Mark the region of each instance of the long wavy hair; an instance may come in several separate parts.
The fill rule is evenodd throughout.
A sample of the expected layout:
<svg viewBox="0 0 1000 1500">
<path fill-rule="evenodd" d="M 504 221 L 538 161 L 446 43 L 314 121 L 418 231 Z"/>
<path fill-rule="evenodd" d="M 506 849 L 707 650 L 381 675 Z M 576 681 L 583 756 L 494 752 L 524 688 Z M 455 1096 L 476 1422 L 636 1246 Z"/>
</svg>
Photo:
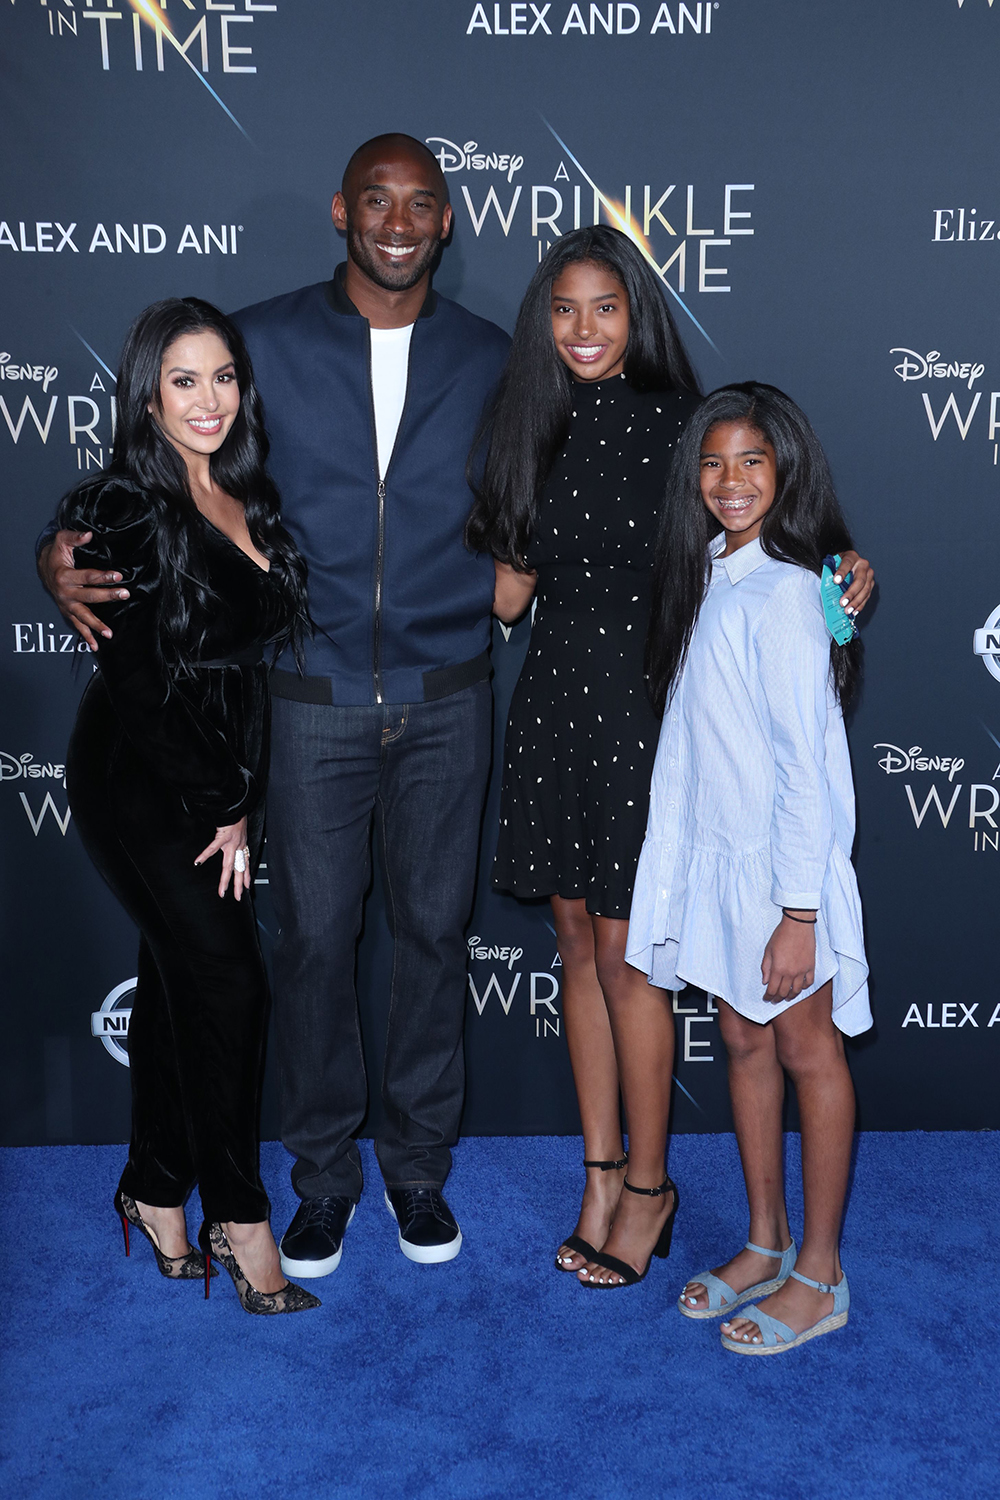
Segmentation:
<svg viewBox="0 0 1000 1500">
<path fill-rule="evenodd" d="M 627 380 L 638 391 L 681 389 L 700 395 L 698 383 L 672 317 L 659 279 L 633 241 L 617 229 L 601 225 L 573 231 L 553 243 L 531 280 L 521 306 L 507 363 L 473 445 L 468 474 L 476 498 L 466 528 L 466 544 L 472 551 L 485 552 L 521 571 L 535 522 L 538 496 L 556 456 L 567 440 L 571 419 L 573 378 L 557 352 L 552 330 L 552 286 L 568 265 L 589 261 L 603 268 L 626 290 L 630 324 L 623 371 Z"/>
<path fill-rule="evenodd" d="M 153 415 L 161 408 L 160 389 L 161 367 L 165 351 L 180 337 L 211 331 L 225 344 L 232 359 L 241 399 L 239 409 L 223 444 L 210 457 L 211 478 L 225 492 L 243 504 L 249 534 L 256 548 L 268 559 L 274 579 L 287 600 L 289 625 L 275 643 L 276 652 L 290 642 L 301 666 L 303 637 L 311 627 L 307 610 L 305 561 L 280 521 L 279 495 L 265 468 L 269 447 L 247 347 L 236 325 L 212 305 L 198 298 L 171 298 L 154 303 L 136 317 L 125 338 L 117 381 L 116 430 L 108 468 L 77 486 L 61 501 L 59 524 L 72 523 L 73 511 L 107 483 L 122 479 L 138 490 L 153 516 L 159 573 L 158 606 L 158 645 L 164 662 L 186 675 L 198 657 L 206 627 L 194 641 L 195 621 L 208 621 L 216 597 L 206 575 L 204 559 L 191 524 L 196 512 L 184 461 Z"/>
<path fill-rule="evenodd" d="M 700 488 L 700 458 L 705 437 L 716 424 L 738 422 L 758 431 L 775 450 L 777 491 L 760 529 L 760 544 L 766 555 L 821 574 L 823 556 L 851 551 L 853 544 L 835 493 L 827 458 L 805 414 L 787 395 L 771 385 L 750 382 L 722 388 L 709 395 L 690 418 L 676 446 L 655 545 L 653 599 L 646 649 L 646 667 L 650 696 L 657 711 L 662 713 L 678 681 L 706 591 L 708 543 L 723 529 L 705 507 Z M 859 682 L 862 645 L 857 637 L 842 647 L 831 640 L 831 678 L 842 708 L 847 708 Z"/>
</svg>

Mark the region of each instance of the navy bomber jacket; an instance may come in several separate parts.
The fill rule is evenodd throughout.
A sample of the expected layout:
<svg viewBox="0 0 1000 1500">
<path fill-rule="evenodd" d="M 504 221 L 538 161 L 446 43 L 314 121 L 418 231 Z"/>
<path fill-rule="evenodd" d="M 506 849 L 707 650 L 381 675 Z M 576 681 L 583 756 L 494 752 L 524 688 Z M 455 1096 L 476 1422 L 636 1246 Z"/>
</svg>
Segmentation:
<svg viewBox="0 0 1000 1500">
<path fill-rule="evenodd" d="M 370 366 L 369 325 L 344 292 L 342 266 L 332 279 L 244 309 L 234 316 L 247 341 L 271 443 L 269 468 L 281 494 L 282 519 L 308 561 L 309 606 L 317 631 L 307 647 L 304 682 L 284 660 L 272 675 L 272 689 L 282 696 L 348 706 L 438 699 L 487 676 L 494 575 L 492 558 L 470 554 L 463 543 L 463 528 L 473 498 L 465 477 L 466 461 L 484 406 L 498 379 L 510 342 L 503 330 L 431 290 L 412 331 L 405 405 L 384 482 L 378 473 Z"/>
</svg>

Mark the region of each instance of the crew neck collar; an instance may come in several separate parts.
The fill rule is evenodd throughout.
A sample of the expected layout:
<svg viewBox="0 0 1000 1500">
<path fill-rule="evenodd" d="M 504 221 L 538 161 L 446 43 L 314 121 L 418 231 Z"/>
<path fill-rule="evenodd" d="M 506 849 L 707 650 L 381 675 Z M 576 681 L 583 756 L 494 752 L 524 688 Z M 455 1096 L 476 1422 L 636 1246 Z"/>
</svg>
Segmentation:
<svg viewBox="0 0 1000 1500">
<path fill-rule="evenodd" d="M 619 382 L 626 382 L 625 373 L 620 371 L 618 375 L 609 376 L 593 381 L 580 381 L 570 375 L 571 389 L 574 394 L 578 393 L 581 389 L 605 392 L 615 388 Z"/>
</svg>

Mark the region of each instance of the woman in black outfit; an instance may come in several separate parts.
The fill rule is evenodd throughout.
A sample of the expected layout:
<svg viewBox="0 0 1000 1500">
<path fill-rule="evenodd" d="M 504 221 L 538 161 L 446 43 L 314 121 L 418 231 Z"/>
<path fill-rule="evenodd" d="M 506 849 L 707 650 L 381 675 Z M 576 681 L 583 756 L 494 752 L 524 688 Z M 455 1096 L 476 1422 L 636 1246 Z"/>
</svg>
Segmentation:
<svg viewBox="0 0 1000 1500">
<path fill-rule="evenodd" d="M 667 1254 L 679 1195 L 664 1170 L 675 1032 L 670 997 L 625 962 L 625 948 L 634 879 L 647 821 L 650 779 L 660 727 L 645 690 L 644 651 L 650 611 L 652 550 L 672 449 L 699 399 L 697 383 L 656 275 L 633 242 L 618 230 L 598 225 L 562 236 L 550 249 L 525 294 L 505 372 L 484 429 L 485 463 L 467 533 L 468 545 L 493 554 L 497 563 L 496 613 L 505 622 L 518 618 L 538 591 L 528 654 L 511 703 L 494 885 L 521 898 L 550 896 L 562 969 L 563 1014 L 583 1126 L 587 1180 L 577 1229 L 558 1250 L 556 1266 L 592 1288 L 615 1288 L 643 1279 L 653 1253 Z M 620 1116 L 621 1097 L 628 1130 L 627 1177 Z"/>
<path fill-rule="evenodd" d="M 147 308 L 128 331 L 117 386 L 117 432 L 109 470 L 76 488 L 61 504 L 59 525 L 93 535 L 77 552 L 77 564 L 119 571 L 125 584 L 117 601 L 99 608 L 105 626 L 95 674 L 83 696 L 68 754 L 67 777 L 72 813 L 89 855 L 142 933 L 129 1039 L 133 1123 L 129 1156 L 115 1200 L 127 1241 L 130 1224 L 150 1239 L 162 1274 L 188 1280 L 211 1275 L 211 1257 L 223 1261 L 250 1313 L 280 1313 L 318 1306 L 317 1299 L 283 1278 L 269 1224 L 269 1204 L 259 1173 L 258 1123 L 268 992 L 250 892 L 261 843 L 269 716 L 266 651 L 299 639 L 307 622 L 304 563 L 278 519 L 278 496 L 264 469 L 267 445 L 246 349 L 238 330 L 213 307 L 196 299 L 170 299 Z M 188 1243 L 183 1204 L 197 1181 L 205 1217 L 198 1254 Z"/>
</svg>

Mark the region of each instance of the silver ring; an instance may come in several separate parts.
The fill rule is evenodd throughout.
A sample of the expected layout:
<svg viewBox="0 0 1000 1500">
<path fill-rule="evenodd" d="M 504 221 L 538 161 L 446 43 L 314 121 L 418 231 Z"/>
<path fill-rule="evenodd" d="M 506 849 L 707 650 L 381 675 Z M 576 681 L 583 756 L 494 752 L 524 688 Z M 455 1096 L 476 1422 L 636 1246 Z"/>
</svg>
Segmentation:
<svg viewBox="0 0 1000 1500">
<path fill-rule="evenodd" d="M 234 861 L 234 869 L 236 873 L 244 874 L 247 868 L 247 858 L 248 850 L 240 848 L 235 852 Z"/>
</svg>

